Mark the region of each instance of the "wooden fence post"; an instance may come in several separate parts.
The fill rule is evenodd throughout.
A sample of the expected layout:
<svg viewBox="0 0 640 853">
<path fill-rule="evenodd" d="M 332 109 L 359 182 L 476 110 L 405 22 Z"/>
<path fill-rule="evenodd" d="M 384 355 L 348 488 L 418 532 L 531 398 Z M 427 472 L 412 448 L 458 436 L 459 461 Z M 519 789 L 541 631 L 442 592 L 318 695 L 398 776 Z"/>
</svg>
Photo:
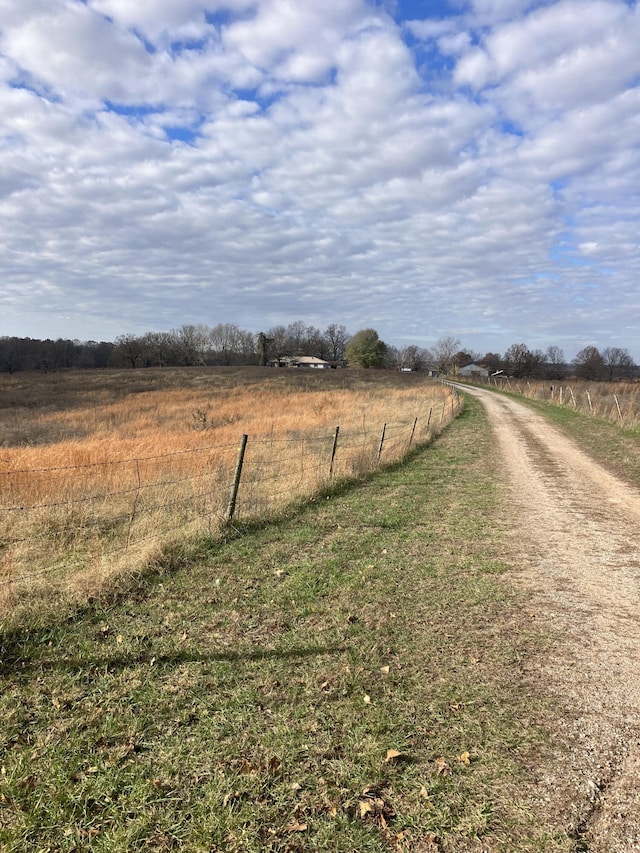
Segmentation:
<svg viewBox="0 0 640 853">
<path fill-rule="evenodd" d="M 243 463 L 248 437 L 245 433 L 242 437 L 237 459 L 233 483 L 225 516 L 225 520 L 228 524 L 232 521 L 235 510 L 237 497 L 242 471 Z"/>
<path fill-rule="evenodd" d="M 417 416 L 414 420 L 409 439 L 408 445 L 408 449 L 410 449 L 412 444 L 418 420 Z"/>
<path fill-rule="evenodd" d="M 387 424 L 384 422 L 378 448 L 377 461 L 379 461 L 381 456 L 384 441 L 385 437 L 386 429 Z"/>
<path fill-rule="evenodd" d="M 623 415 L 622 414 L 617 395 L 614 395 L 614 398 L 621 423 L 624 423 Z"/>
<path fill-rule="evenodd" d="M 334 464 L 337 448 L 339 433 L 339 427 L 337 424 L 335 431 L 332 448 L 331 455 L 329 471 L 329 478 L 331 479 L 333 476 Z"/>
</svg>

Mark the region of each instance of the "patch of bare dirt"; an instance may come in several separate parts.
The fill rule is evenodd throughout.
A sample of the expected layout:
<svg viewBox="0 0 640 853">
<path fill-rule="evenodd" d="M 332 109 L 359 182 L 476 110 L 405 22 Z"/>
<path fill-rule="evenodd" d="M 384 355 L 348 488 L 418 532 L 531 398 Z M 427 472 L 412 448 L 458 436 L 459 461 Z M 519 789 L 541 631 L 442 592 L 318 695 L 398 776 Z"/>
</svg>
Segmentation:
<svg viewBox="0 0 640 853">
<path fill-rule="evenodd" d="M 505 469 L 518 538 L 516 581 L 527 590 L 531 618 L 549 629 L 556 640 L 544 659 L 530 662 L 527 675 L 534 689 L 543 689 L 565 710 L 554 734 L 558 746 L 556 763 L 540 777 L 536 795 L 541 812 L 554 815 L 559 825 L 571 833 L 577 849 L 594 853 L 631 853 L 640 847 L 640 494 L 602 468 L 538 414 L 512 400 L 481 389 L 464 388 L 483 402 L 498 439 L 501 455 L 498 463 Z"/>
</svg>

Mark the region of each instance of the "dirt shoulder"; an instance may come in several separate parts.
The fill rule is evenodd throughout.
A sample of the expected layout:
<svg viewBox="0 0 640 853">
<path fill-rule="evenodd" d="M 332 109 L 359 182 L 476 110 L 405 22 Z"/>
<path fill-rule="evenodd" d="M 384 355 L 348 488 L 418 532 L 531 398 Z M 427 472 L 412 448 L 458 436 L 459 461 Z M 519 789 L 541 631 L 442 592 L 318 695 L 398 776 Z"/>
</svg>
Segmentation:
<svg viewBox="0 0 640 853">
<path fill-rule="evenodd" d="M 480 389 L 464 389 L 483 403 L 498 440 L 501 466 L 508 484 L 514 528 L 519 531 L 515 576 L 510 577 L 527 591 L 531 619 L 550 630 L 557 640 L 543 659 L 535 658 L 527 664 L 531 685 L 539 691 L 541 685 L 565 711 L 557 726 L 558 762 L 538 781 L 539 808 L 557 813 L 560 822 L 571 827 L 579 849 L 597 853 L 628 853 L 640 849 L 640 698 L 640 571 L 638 523 L 640 516 L 640 492 L 608 473 L 537 413 L 511 399 Z"/>
</svg>

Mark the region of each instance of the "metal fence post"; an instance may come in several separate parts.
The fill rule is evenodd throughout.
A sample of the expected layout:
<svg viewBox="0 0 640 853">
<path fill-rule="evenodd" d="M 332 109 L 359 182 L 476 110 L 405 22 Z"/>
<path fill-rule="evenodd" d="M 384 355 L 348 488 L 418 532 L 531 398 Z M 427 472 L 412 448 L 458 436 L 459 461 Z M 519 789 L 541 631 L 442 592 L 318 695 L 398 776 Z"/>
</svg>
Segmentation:
<svg viewBox="0 0 640 853">
<path fill-rule="evenodd" d="M 243 463 L 248 437 L 245 433 L 242 437 L 235 468 L 234 481 L 231 490 L 230 497 L 225 516 L 225 520 L 228 524 L 232 521 L 235 510 L 237 497 L 242 471 Z"/>
</svg>

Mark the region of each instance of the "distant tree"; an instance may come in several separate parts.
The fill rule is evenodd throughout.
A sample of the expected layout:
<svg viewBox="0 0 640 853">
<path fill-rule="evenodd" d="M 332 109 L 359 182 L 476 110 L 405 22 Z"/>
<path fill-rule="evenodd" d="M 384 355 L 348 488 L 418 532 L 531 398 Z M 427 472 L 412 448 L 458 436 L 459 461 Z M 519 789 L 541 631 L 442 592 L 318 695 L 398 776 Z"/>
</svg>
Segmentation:
<svg viewBox="0 0 640 853">
<path fill-rule="evenodd" d="M 606 374 L 606 370 L 603 358 L 598 348 L 594 345 L 590 345 L 585 347 L 577 353 L 573 361 L 575 368 L 576 375 L 583 379 L 594 380 L 603 379 Z"/>
<path fill-rule="evenodd" d="M 326 349 L 325 357 L 330 361 L 342 361 L 345 357 L 345 351 L 350 337 L 344 325 L 330 324 L 324 332 L 325 345 Z"/>
<path fill-rule="evenodd" d="M 551 379 L 559 379 L 563 377 L 566 369 L 565 364 L 565 355 L 563 350 L 559 346 L 552 345 L 547 348 L 545 355 L 545 363 L 547 367 L 546 376 Z"/>
<path fill-rule="evenodd" d="M 266 336 L 269 346 L 266 360 L 268 361 L 270 356 L 279 357 L 283 355 L 292 355 L 291 344 L 291 339 L 286 326 L 280 325 L 271 328 L 267 330 Z"/>
<path fill-rule="evenodd" d="M 502 358 L 499 354 L 488 352 L 486 354 L 478 359 L 478 363 L 485 367 L 490 373 L 494 373 L 502 368 Z"/>
<path fill-rule="evenodd" d="M 633 376 L 635 367 L 633 359 L 627 349 L 615 347 L 606 347 L 602 352 L 603 363 L 606 370 L 608 380 L 630 378 Z"/>
<path fill-rule="evenodd" d="M 250 364 L 256 364 L 257 357 L 256 346 L 256 338 L 252 332 L 244 330 L 240 332 L 239 343 L 238 341 L 240 363 L 249 365 Z"/>
<path fill-rule="evenodd" d="M 269 356 L 269 346 L 273 339 L 268 337 L 264 332 L 259 332 L 256 337 L 257 362 L 259 366 L 266 366 Z"/>
<path fill-rule="evenodd" d="M 436 341 L 432 351 L 434 363 L 437 370 L 440 373 L 446 374 L 450 372 L 454 364 L 455 355 L 459 351 L 460 345 L 460 341 L 452 336 L 445 336 Z"/>
<path fill-rule="evenodd" d="M 453 359 L 453 363 L 455 367 L 461 368 L 473 363 L 475 360 L 474 354 L 463 350 L 459 350 L 454 356 Z"/>
<path fill-rule="evenodd" d="M 223 324 L 218 324 L 210 330 L 208 338 L 210 350 L 209 358 L 216 364 L 229 365 L 233 363 L 237 359 L 241 352 L 242 336 L 241 330 L 234 324 L 225 323 Z"/>
<path fill-rule="evenodd" d="M 541 377 L 545 375 L 545 363 L 546 355 L 541 349 L 530 351 L 529 368 L 529 375 L 537 377 Z"/>
<path fill-rule="evenodd" d="M 522 343 L 514 343 L 506 351 L 503 358 L 503 363 L 505 371 L 510 375 L 519 378 L 530 374 L 532 369 L 533 360 L 533 356 L 526 344 Z"/>
<path fill-rule="evenodd" d="M 116 337 L 115 342 L 115 347 L 113 353 L 113 359 L 116 364 L 119 362 L 129 367 L 134 368 L 139 367 L 144 352 L 144 348 L 142 339 L 130 333 Z"/>
<path fill-rule="evenodd" d="M 350 340 L 346 348 L 346 358 L 350 365 L 366 368 L 379 368 L 384 367 L 385 363 L 387 346 L 379 337 L 377 332 L 373 329 L 368 328 L 356 332 Z"/>
<path fill-rule="evenodd" d="M 421 348 L 416 345 L 409 345 L 401 348 L 392 347 L 388 347 L 388 359 L 390 366 L 400 370 L 420 371 L 427 368 L 432 358 L 431 354 L 428 350 Z"/>
</svg>

